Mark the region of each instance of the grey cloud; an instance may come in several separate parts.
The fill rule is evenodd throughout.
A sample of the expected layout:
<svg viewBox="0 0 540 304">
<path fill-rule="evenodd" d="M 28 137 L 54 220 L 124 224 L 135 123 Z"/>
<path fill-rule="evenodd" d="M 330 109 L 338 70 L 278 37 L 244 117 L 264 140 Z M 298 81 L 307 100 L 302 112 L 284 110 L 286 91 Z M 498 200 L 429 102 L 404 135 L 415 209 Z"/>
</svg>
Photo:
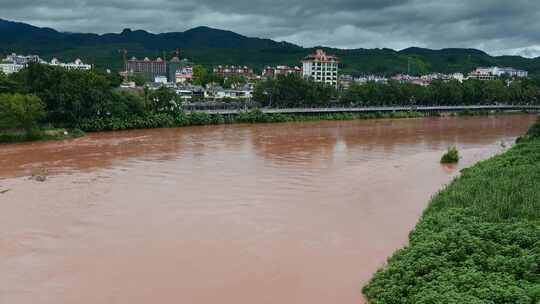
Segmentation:
<svg viewBox="0 0 540 304">
<path fill-rule="evenodd" d="M 529 56 L 540 56 L 540 17 L 540 1 L 534 0 L 362 0 L 328 0 L 324 1 L 302 0 L 181 0 L 26 0 L 0 0 L 0 18 L 15 20 L 66 31 L 95 32 L 118 32 L 127 27 L 137 29 L 142 28 L 153 32 L 182 31 L 200 25 L 232 30 L 246 35 L 285 40 L 305 46 L 323 45 L 346 48 L 360 48 L 385 47 L 399 49 L 411 46 L 436 48 L 453 47 L 468 47 L 479 48 L 494 54 L 519 54 Z"/>
</svg>

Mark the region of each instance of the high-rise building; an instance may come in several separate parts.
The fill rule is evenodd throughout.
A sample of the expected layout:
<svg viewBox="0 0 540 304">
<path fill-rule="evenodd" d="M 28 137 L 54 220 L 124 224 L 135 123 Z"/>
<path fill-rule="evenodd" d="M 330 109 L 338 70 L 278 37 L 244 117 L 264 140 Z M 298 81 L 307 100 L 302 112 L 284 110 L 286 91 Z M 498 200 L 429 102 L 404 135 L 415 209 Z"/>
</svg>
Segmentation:
<svg viewBox="0 0 540 304">
<path fill-rule="evenodd" d="M 128 74 L 141 74 L 145 76 L 149 80 L 154 80 L 156 76 L 167 76 L 167 65 L 166 61 L 159 57 L 155 60 L 151 60 L 147 57 L 142 60 L 138 60 L 137 58 L 133 57 L 127 61 L 125 69 Z"/>
<path fill-rule="evenodd" d="M 327 55 L 322 49 L 317 49 L 315 54 L 311 54 L 307 56 L 302 60 L 303 68 L 302 72 L 303 76 L 312 80 L 316 82 L 319 82 L 334 86 L 337 86 L 338 82 L 338 71 L 339 59 L 335 56 L 331 55 Z"/>
</svg>

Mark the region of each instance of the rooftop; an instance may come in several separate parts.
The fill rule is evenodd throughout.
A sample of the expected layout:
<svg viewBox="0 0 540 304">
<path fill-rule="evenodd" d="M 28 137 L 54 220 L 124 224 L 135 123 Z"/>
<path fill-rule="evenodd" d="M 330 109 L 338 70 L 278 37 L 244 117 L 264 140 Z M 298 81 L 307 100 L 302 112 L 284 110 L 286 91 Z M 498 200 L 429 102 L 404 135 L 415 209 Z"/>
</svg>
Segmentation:
<svg viewBox="0 0 540 304">
<path fill-rule="evenodd" d="M 326 54 L 323 49 L 317 49 L 315 53 L 304 57 L 303 61 L 313 61 L 332 62 L 336 62 L 339 60 L 337 56 L 331 55 Z"/>
</svg>

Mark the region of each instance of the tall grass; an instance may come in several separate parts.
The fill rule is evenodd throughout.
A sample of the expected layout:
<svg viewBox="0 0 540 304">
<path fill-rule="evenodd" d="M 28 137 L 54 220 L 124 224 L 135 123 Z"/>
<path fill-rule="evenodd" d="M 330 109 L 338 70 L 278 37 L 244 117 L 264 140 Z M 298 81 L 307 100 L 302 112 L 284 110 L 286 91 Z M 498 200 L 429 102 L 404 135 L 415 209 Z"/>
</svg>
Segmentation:
<svg viewBox="0 0 540 304">
<path fill-rule="evenodd" d="M 540 138 L 534 137 L 529 140 L 522 141 L 507 152 L 463 171 L 461 176 L 433 198 L 418 224 L 410 236 L 410 242 L 407 247 L 396 252 L 389 260 L 387 266 L 377 272 L 371 281 L 363 290 L 370 303 L 489 303 L 495 304 L 512 303 L 535 304 L 540 302 Z M 540 120 L 531 128 L 530 135 L 538 134 Z"/>
</svg>

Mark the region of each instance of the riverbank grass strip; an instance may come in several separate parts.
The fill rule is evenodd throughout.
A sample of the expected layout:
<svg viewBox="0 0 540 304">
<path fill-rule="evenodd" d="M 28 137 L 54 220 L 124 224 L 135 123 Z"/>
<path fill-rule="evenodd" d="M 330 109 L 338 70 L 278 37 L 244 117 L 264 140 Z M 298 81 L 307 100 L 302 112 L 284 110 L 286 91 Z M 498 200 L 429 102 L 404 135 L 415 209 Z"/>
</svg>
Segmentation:
<svg viewBox="0 0 540 304">
<path fill-rule="evenodd" d="M 377 272 L 363 291 L 371 304 L 402 303 L 428 304 L 443 303 L 501 304 L 505 303 L 528 304 L 540 304 L 540 122 L 538 122 L 523 140 L 507 152 L 463 171 L 462 175 L 432 199 L 419 223 L 410 235 L 410 242 L 407 247 L 396 252 L 388 261 L 387 266 Z"/>
<path fill-rule="evenodd" d="M 14 143 L 25 142 L 38 141 L 59 140 L 63 140 L 81 137 L 84 136 L 84 132 L 78 129 L 71 129 L 69 130 L 60 128 L 62 129 L 53 129 L 35 130 L 31 132 L 27 132 L 22 130 L 6 131 L 0 131 L 0 144 L 5 143 Z"/>
</svg>

